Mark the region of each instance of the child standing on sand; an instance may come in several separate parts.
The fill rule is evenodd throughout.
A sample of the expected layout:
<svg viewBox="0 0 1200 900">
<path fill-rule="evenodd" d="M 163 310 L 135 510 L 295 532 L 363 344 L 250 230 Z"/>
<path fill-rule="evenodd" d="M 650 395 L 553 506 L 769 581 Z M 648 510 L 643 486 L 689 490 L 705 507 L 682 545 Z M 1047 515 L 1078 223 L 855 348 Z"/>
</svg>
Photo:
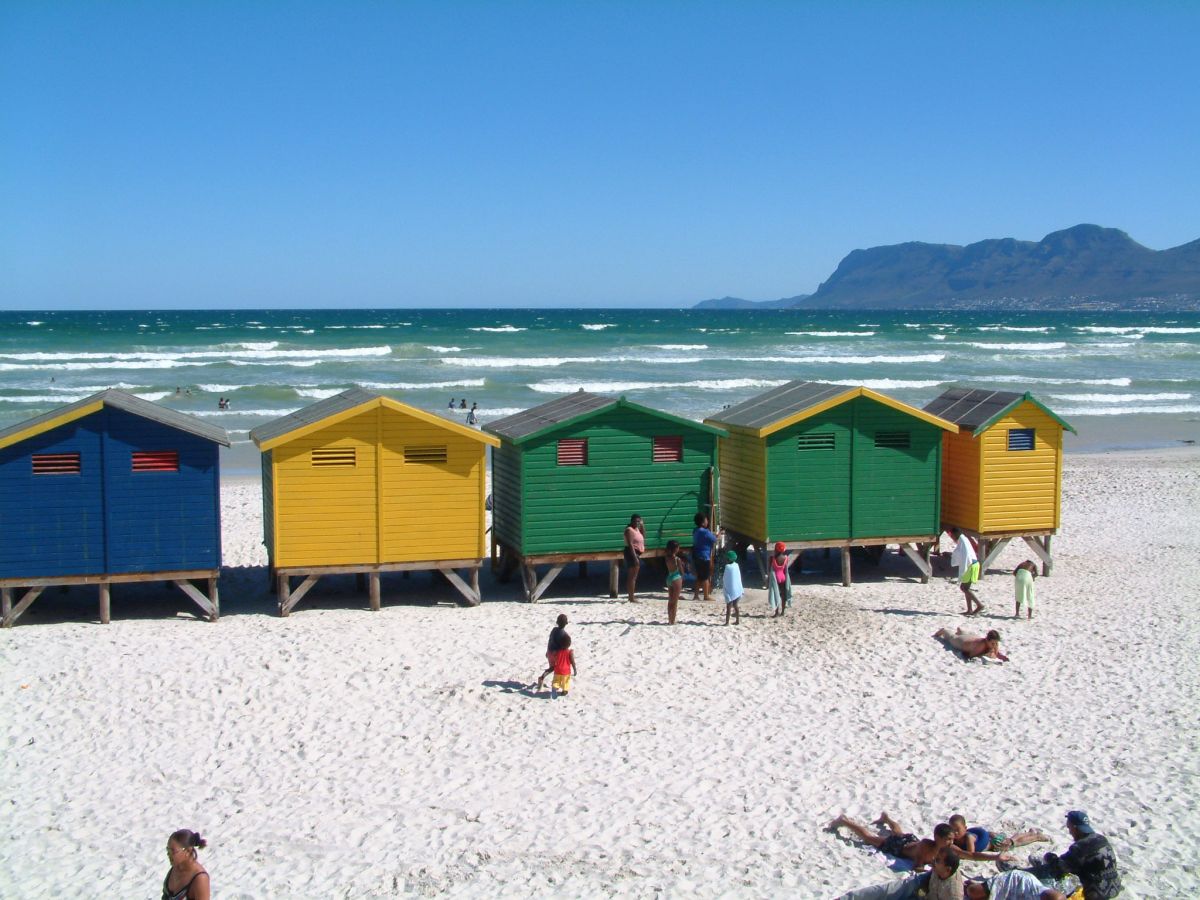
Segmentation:
<svg viewBox="0 0 1200 900">
<path fill-rule="evenodd" d="M 565 646 L 557 652 L 554 663 L 554 676 L 552 681 L 551 694 L 553 700 L 561 693 L 564 697 L 568 695 L 571 685 L 571 675 L 577 675 L 577 668 L 570 636 L 565 635 Z"/>
<path fill-rule="evenodd" d="M 1015 606 L 1014 617 L 1019 619 L 1023 605 L 1027 605 L 1027 618 L 1032 620 L 1035 598 L 1035 589 L 1034 580 L 1037 575 L 1037 566 L 1033 561 L 1026 559 L 1013 570 L 1015 591 Z"/>
<path fill-rule="evenodd" d="M 727 560 L 722 585 L 726 603 L 725 614 L 725 624 L 729 625 L 731 609 L 733 614 L 735 625 L 740 624 L 739 599 L 744 594 L 740 571 L 737 561 L 736 551 L 728 550 L 726 556 Z"/>
<path fill-rule="evenodd" d="M 791 560 L 786 550 L 786 545 L 782 542 L 776 542 L 774 552 L 770 559 L 770 576 L 768 580 L 768 606 L 773 612 L 773 617 L 782 616 L 790 599 L 790 592 L 791 588 L 789 570 Z"/>
<path fill-rule="evenodd" d="M 564 614 L 560 614 L 556 620 L 556 627 L 552 629 L 549 636 L 545 655 L 547 663 L 547 667 L 540 676 L 537 683 L 537 691 L 542 690 L 546 676 L 554 672 L 558 652 L 570 647 L 570 637 L 565 630 L 569 618 Z"/>
<path fill-rule="evenodd" d="M 679 555 L 680 546 L 677 540 L 668 540 L 665 550 L 665 560 L 667 572 L 666 586 L 668 593 L 668 620 L 671 625 L 675 624 L 679 600 L 682 592 L 683 581 L 682 562 Z"/>
</svg>

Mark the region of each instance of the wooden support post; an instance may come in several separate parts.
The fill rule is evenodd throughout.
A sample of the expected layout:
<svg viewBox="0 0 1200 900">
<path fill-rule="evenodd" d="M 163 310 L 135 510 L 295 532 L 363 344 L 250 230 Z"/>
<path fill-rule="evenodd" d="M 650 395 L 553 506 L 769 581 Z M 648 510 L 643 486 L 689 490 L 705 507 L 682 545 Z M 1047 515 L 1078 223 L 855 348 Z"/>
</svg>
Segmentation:
<svg viewBox="0 0 1200 900">
<path fill-rule="evenodd" d="M 10 616 L 12 609 L 12 589 L 9 587 L 0 588 L 0 618 L 5 620 Z"/>
<path fill-rule="evenodd" d="M 981 541 L 980 572 L 980 577 L 982 578 L 991 564 L 1005 549 L 1012 539 L 1011 537 L 1003 537 L 993 542 L 991 541 Z"/>
<path fill-rule="evenodd" d="M 278 598 L 278 610 L 281 617 L 286 617 L 290 614 L 291 604 L 289 603 L 290 583 L 290 576 L 283 574 L 279 574 L 277 594 Z"/>
<path fill-rule="evenodd" d="M 32 586 L 16 605 L 4 617 L 0 622 L 0 627 L 6 628 L 10 628 L 15 622 L 29 607 L 43 591 L 44 586 Z"/>
<path fill-rule="evenodd" d="M 175 580 L 174 584 L 198 606 L 211 621 L 215 613 L 211 603 L 195 586 L 188 581 L 182 580 Z"/>
<path fill-rule="evenodd" d="M 536 585 L 533 589 L 531 598 L 531 602 L 537 602 L 557 576 L 564 570 L 565 563 L 562 564 L 552 565 L 547 573 Z"/>
<path fill-rule="evenodd" d="M 446 567 L 439 569 L 449 582 L 460 593 L 470 606 L 478 605 L 480 598 L 477 590 L 470 587 L 452 568 Z M 477 585 L 477 574 L 473 574 L 473 578 Z M 477 573 L 478 569 L 474 568 L 472 572 Z"/>
<path fill-rule="evenodd" d="M 381 577 L 379 572 L 370 572 L 368 577 L 369 585 L 369 599 L 371 611 L 379 611 L 381 607 Z"/>
<path fill-rule="evenodd" d="M 1050 546 L 1051 536 L 1047 535 L 1041 540 L 1037 536 L 1027 535 L 1022 538 L 1041 560 L 1043 564 L 1042 569 L 1043 576 L 1049 576 L 1053 569 L 1053 561 L 1050 552 Z"/>
<path fill-rule="evenodd" d="M 209 596 L 212 607 L 212 612 L 210 616 L 210 622 L 216 622 L 219 618 L 219 607 L 218 578 L 214 576 L 208 579 Z"/>
<path fill-rule="evenodd" d="M 760 576 L 760 587 L 768 587 L 768 571 L 767 554 L 765 548 L 756 545 L 750 551 L 753 555 L 755 560 L 757 569 Z"/>
<path fill-rule="evenodd" d="M 852 585 L 852 577 L 850 553 L 851 549 L 848 545 L 841 548 L 841 562 L 842 580 L 843 586 L 848 587 Z"/>
<path fill-rule="evenodd" d="M 619 596 L 619 562 L 614 559 L 609 563 L 609 594 L 610 598 L 615 599 Z"/>
<path fill-rule="evenodd" d="M 931 570 L 926 555 L 921 549 L 920 544 L 915 548 L 911 547 L 907 544 L 899 544 L 901 552 L 910 559 L 917 567 L 920 573 L 921 579 L 921 583 L 928 583 Z"/>
<path fill-rule="evenodd" d="M 470 585 L 476 601 L 469 605 L 476 605 L 480 602 L 482 597 L 480 583 L 480 574 L 481 564 L 471 568 L 470 573 Z"/>
<path fill-rule="evenodd" d="M 98 585 L 99 591 L 99 615 L 101 624 L 110 624 L 111 588 L 109 582 L 102 582 Z"/>
<path fill-rule="evenodd" d="M 536 571 L 534 567 L 529 565 L 520 564 L 524 595 L 527 602 L 536 602 L 534 595 L 534 589 L 537 582 Z"/>
</svg>

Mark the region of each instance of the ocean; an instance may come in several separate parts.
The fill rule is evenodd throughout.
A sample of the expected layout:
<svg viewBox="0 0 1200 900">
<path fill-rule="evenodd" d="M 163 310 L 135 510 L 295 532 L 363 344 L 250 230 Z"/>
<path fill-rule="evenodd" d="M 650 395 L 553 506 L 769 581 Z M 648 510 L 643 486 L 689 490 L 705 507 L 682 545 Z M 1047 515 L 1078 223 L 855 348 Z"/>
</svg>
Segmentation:
<svg viewBox="0 0 1200 900">
<path fill-rule="evenodd" d="M 119 387 L 152 401 L 220 422 L 235 443 L 225 462 L 226 472 L 257 472 L 257 454 L 247 435 L 250 428 L 356 385 L 462 420 L 461 400 L 478 404 L 481 424 L 578 389 L 630 399 L 697 420 L 788 379 L 806 379 L 874 388 L 918 407 L 952 385 L 1031 391 L 1078 429 L 1067 449 L 1159 447 L 1200 439 L 1200 313 L 1007 313 L 640 310 L 344 310 L 0 312 L 0 428 L 109 387 Z M 230 399 L 230 409 L 217 409 L 221 397 Z"/>
</svg>

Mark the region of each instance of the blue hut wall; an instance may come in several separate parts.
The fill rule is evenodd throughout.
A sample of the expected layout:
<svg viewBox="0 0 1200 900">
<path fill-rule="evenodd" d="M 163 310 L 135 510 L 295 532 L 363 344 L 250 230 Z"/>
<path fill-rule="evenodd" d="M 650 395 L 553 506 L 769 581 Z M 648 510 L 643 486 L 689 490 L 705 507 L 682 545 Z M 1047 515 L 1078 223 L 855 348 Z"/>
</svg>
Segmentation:
<svg viewBox="0 0 1200 900">
<path fill-rule="evenodd" d="M 0 578 L 214 569 L 220 567 L 220 532 L 218 444 L 118 409 L 108 408 L 0 451 L 0 528 L 6 539 L 0 544 Z M 33 454 L 80 452 L 79 475 L 32 475 Z M 132 472 L 133 451 L 177 451 L 178 472 Z"/>
<path fill-rule="evenodd" d="M 0 578 L 93 574 L 104 571 L 105 549 L 102 480 L 102 441 L 101 424 L 98 413 L 29 438 L 0 450 Z M 62 454 L 79 453 L 81 473 L 66 475 L 32 475 L 32 456 L 39 454 Z"/>
</svg>

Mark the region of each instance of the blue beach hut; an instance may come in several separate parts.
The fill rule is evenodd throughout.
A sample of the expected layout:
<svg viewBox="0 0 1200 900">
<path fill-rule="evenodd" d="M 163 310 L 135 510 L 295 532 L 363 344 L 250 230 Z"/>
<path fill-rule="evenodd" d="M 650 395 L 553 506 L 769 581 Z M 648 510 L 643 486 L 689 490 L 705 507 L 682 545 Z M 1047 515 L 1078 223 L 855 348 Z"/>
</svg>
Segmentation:
<svg viewBox="0 0 1200 900">
<path fill-rule="evenodd" d="M 0 596 L 3 627 L 10 627 L 48 585 L 97 584 L 99 589 L 101 623 L 109 622 L 110 586 L 113 582 L 174 581 L 214 622 L 219 614 L 217 579 L 221 562 L 219 495 L 219 446 L 230 446 L 225 429 L 112 388 L 0 431 Z M 191 583 L 194 579 L 208 581 L 208 596 Z M 25 587 L 26 593 L 14 607 L 13 591 Z"/>
</svg>

